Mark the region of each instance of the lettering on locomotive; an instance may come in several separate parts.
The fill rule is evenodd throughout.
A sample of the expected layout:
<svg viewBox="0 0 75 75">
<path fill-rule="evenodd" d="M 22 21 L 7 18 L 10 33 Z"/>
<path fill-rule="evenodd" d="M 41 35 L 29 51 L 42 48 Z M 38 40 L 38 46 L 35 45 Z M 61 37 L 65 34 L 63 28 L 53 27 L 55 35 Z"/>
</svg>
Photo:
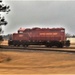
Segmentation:
<svg viewBox="0 0 75 75">
<path fill-rule="evenodd" d="M 39 35 L 45 35 L 43 36 L 47 35 L 45 36 L 52 35 L 57 35 L 59 33 L 39 33 Z"/>
</svg>

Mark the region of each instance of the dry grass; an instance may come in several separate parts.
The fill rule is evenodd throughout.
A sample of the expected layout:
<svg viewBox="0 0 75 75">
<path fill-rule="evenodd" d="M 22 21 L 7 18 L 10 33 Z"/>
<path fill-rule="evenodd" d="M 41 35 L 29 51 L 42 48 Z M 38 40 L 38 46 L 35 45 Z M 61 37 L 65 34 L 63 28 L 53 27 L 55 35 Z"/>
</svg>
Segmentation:
<svg viewBox="0 0 75 75">
<path fill-rule="evenodd" d="M 58 52 L 47 52 L 33 51 L 28 51 L 24 52 L 2 52 L 2 53 L 7 55 L 10 56 L 11 60 L 12 59 L 10 62 L 0 63 L 0 73 L 7 74 L 11 74 L 9 73 L 16 74 L 72 74 L 74 73 L 75 75 L 75 54 L 60 53 Z"/>
<path fill-rule="evenodd" d="M 8 40 L 3 40 L 5 41 L 0 41 L 0 45 L 8 45 Z"/>
<path fill-rule="evenodd" d="M 5 62 L 11 60 L 9 59 L 11 58 L 6 55 L 2 53 L 0 53 L 0 63 Z"/>
</svg>

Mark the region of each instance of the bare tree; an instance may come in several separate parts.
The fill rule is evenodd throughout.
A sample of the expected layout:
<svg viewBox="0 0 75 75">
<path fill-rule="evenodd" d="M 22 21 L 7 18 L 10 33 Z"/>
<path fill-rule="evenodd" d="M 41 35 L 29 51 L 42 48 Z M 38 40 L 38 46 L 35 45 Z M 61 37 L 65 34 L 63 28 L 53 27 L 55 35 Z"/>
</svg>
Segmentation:
<svg viewBox="0 0 75 75">
<path fill-rule="evenodd" d="M 2 12 L 8 14 L 8 13 L 10 10 L 10 6 L 4 5 L 2 1 L 3 0 L 0 0 L 0 12 Z M 3 25 L 7 25 L 9 23 L 5 20 L 4 16 L 1 16 L 3 14 L 0 14 L 0 33 L 1 34 L 3 31 L 2 32 L 2 27 L 1 26 Z M 2 36 L 0 35 L 0 41 L 1 39 L 2 41 Z"/>
</svg>

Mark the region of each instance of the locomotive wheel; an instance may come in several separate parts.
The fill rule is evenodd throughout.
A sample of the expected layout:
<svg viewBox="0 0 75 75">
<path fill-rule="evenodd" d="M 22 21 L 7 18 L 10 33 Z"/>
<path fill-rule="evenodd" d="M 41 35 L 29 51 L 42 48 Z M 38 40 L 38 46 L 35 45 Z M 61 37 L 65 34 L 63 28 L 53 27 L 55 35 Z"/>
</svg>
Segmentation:
<svg viewBox="0 0 75 75">
<path fill-rule="evenodd" d="M 51 48 L 52 46 L 50 43 L 49 47 Z"/>
<path fill-rule="evenodd" d="M 49 45 L 45 45 L 46 47 L 50 47 L 51 48 L 53 46 Z"/>
<path fill-rule="evenodd" d="M 59 48 L 63 48 L 63 45 L 60 41 L 57 46 Z"/>
<path fill-rule="evenodd" d="M 28 45 L 25 46 L 28 47 Z"/>
<path fill-rule="evenodd" d="M 14 41 L 13 45 L 16 46 L 16 43 Z"/>
<path fill-rule="evenodd" d="M 51 43 L 50 42 L 46 42 L 45 46 L 47 47 L 51 47 Z"/>
<path fill-rule="evenodd" d="M 51 47 L 49 45 L 45 45 L 47 47 Z"/>
<path fill-rule="evenodd" d="M 21 46 L 26 47 L 26 45 L 24 44 Z"/>
<path fill-rule="evenodd" d="M 28 45 L 24 45 L 26 44 L 22 45 L 24 47 L 28 47 Z"/>
<path fill-rule="evenodd" d="M 20 46 L 20 44 L 16 45 L 19 46 Z"/>
<path fill-rule="evenodd" d="M 16 44 L 13 45 L 16 46 Z"/>
</svg>

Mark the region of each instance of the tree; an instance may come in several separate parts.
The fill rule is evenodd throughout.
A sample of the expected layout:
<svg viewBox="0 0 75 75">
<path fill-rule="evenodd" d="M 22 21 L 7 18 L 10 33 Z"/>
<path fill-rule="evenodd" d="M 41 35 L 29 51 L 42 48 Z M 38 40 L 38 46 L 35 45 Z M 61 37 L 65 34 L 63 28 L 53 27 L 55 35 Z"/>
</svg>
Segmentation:
<svg viewBox="0 0 75 75">
<path fill-rule="evenodd" d="M 74 38 L 75 38 L 75 35 L 71 36 Z"/>
<path fill-rule="evenodd" d="M 0 11 L 1 12 L 8 14 L 8 13 L 10 10 L 10 6 L 4 5 L 2 2 L 2 0 L 0 0 Z M 0 34 L 3 32 L 2 29 L 1 25 L 2 26 L 3 25 L 7 25 L 8 24 L 7 20 L 6 22 L 4 17 L 5 16 L 1 17 L 2 14 L 0 12 L 0 30 Z M 0 40 L 2 40 L 2 36 L 0 35 Z"/>
<path fill-rule="evenodd" d="M 66 32 L 66 36 L 67 38 L 71 37 L 71 34 L 67 33 Z"/>
</svg>

